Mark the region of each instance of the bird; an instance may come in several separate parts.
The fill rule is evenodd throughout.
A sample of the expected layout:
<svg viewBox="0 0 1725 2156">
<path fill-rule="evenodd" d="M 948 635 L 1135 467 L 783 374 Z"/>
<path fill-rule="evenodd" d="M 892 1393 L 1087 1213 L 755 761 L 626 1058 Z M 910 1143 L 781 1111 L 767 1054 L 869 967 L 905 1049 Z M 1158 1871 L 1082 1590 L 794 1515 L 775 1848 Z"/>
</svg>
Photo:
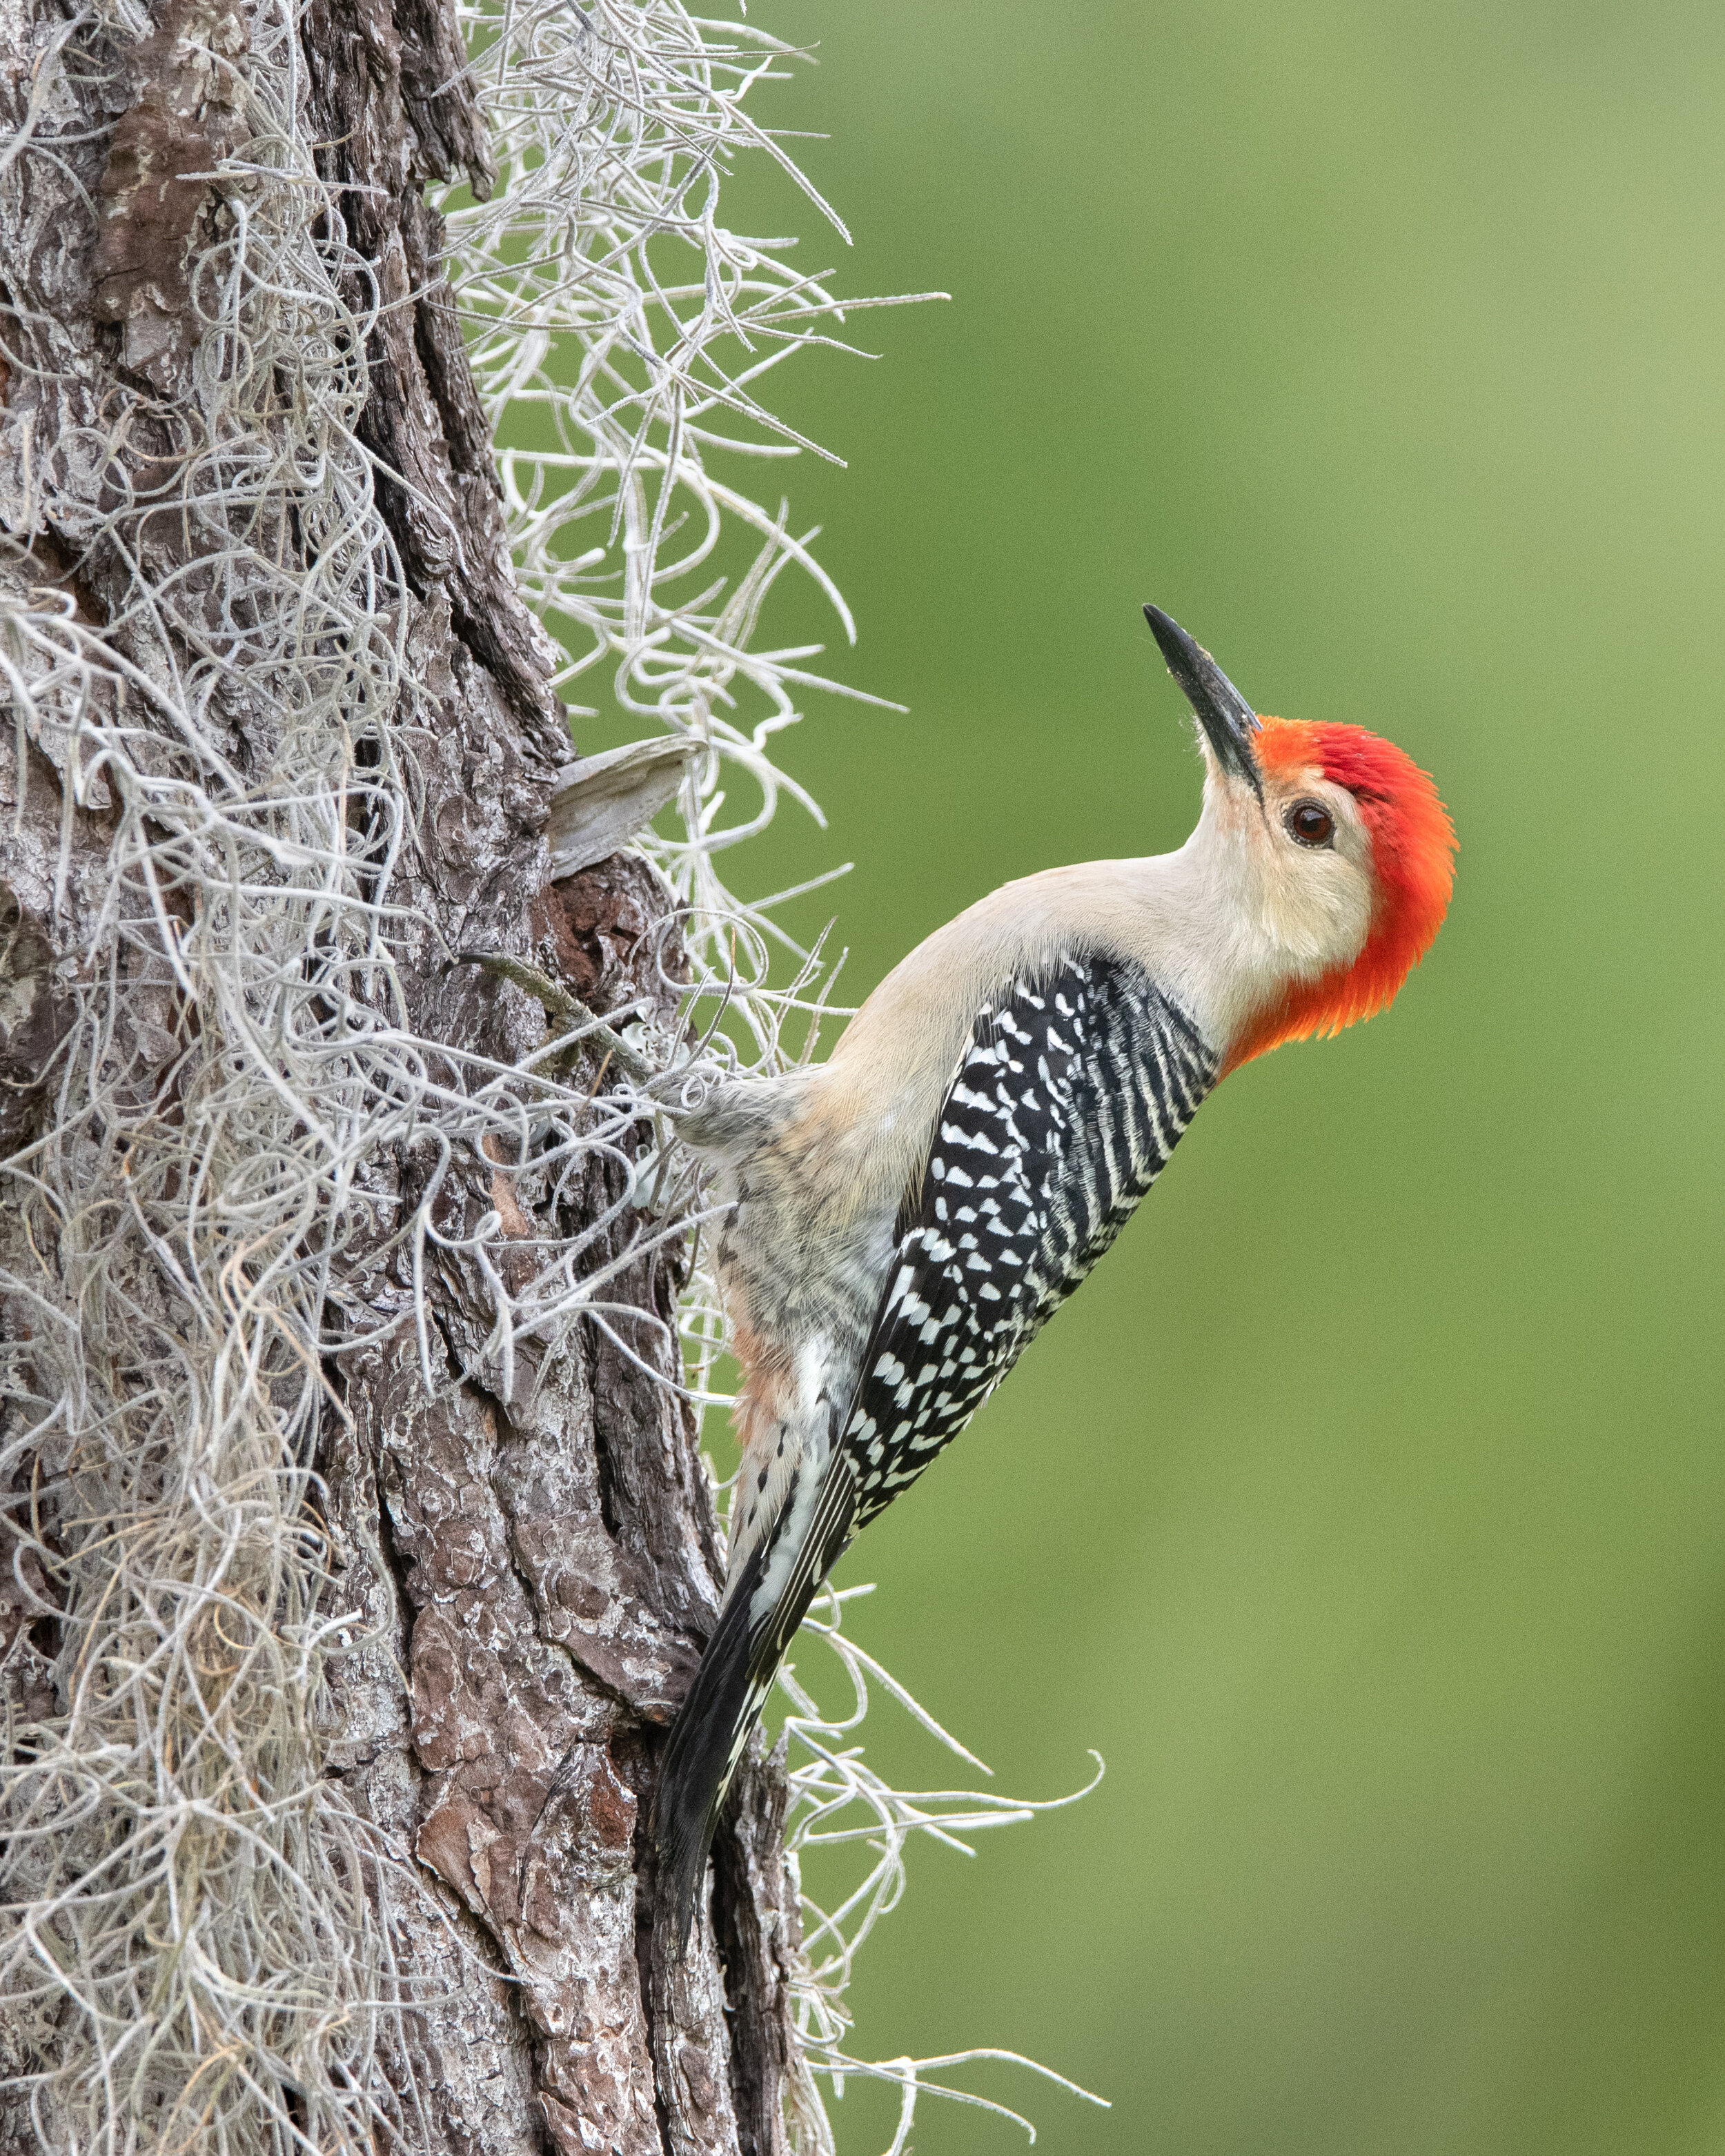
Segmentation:
<svg viewBox="0 0 1725 2156">
<path fill-rule="evenodd" d="M 830 1568 L 855 1535 L 916 1479 L 980 1408 L 1040 1330 L 1117 1238 L 1210 1091 L 1242 1065 L 1285 1042 L 1335 1033 L 1384 1009 L 1435 939 L 1450 903 L 1456 839 L 1434 782 L 1400 747 L 1355 724 L 1260 718 L 1204 649 L 1158 607 L 1144 616 L 1194 716 L 1204 767 L 1202 812 L 1186 844 L 1169 854 L 1054 867 L 1007 884 L 934 931 L 865 999 L 825 1062 L 785 1075 L 720 1085 L 679 1129 L 714 1176 L 718 1278 L 742 1382 L 732 1414 L 742 1456 L 732 1499 L 727 1578 L 716 1625 L 665 1745 L 652 1815 L 659 1894 L 678 1957 L 687 1952 L 720 1810 L 783 1655 Z"/>
</svg>

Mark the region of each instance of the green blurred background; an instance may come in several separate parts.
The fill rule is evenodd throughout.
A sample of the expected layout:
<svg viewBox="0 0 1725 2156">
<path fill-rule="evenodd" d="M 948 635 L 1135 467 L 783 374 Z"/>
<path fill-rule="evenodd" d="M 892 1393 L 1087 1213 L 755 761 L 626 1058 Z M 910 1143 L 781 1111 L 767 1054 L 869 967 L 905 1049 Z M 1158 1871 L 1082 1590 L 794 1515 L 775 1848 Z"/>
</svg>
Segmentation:
<svg viewBox="0 0 1725 2156">
<path fill-rule="evenodd" d="M 757 891 L 854 856 L 856 873 L 801 918 L 837 909 L 857 994 L 933 926 L 1001 880 L 1059 861 L 1177 845 L 1196 813 L 1197 756 L 1137 609 L 1153 597 L 1207 644 L 1260 709 L 1379 726 L 1438 775 L 1463 848 L 1450 924 L 1391 1014 L 1335 1042 L 1286 1050 L 1233 1078 L 1204 1111 L 1132 1229 L 972 1430 L 848 1558 L 840 1578 L 880 1582 L 859 1635 L 1018 1793 L 1055 1795 L 1106 1755 L 1107 1779 L 1081 1806 L 982 1840 L 976 1860 L 915 1849 L 911 1894 L 860 1964 L 858 2048 L 876 2057 L 995 2043 L 1032 2053 L 1113 2099 L 1105 2113 L 995 2066 L 972 2083 L 1033 2111 L 1047 2147 L 1078 2156 L 1572 2156 L 1725 2151 L 1725 1448 L 1721 1443 L 1720 805 L 1725 773 L 1725 18 L 1716 7 L 1079 0 L 1065 8 L 778 0 L 751 18 L 819 47 L 820 65 L 762 100 L 778 124 L 829 133 L 799 152 L 856 231 L 850 254 L 758 180 L 733 192 L 732 223 L 809 234 L 797 258 L 859 293 L 944 287 L 953 304 L 853 319 L 876 365 L 820 354 L 776 377 L 778 408 L 850 462 L 783 474 L 862 626 L 845 677 L 910 706 L 906 717 L 822 702 L 784 755 L 831 814 L 824 836 L 788 811 L 746 865 Z M 930 2104 L 916 2137 L 926 2156 L 1011 2148 L 1001 2123 Z M 846 2156 L 885 2144 L 892 2104 L 854 2084 L 835 2115 Z M 948 1778 L 940 1754 L 880 1714 L 875 1753 L 911 1784 Z M 812 603 L 789 598 L 777 628 L 824 633 Z"/>
</svg>

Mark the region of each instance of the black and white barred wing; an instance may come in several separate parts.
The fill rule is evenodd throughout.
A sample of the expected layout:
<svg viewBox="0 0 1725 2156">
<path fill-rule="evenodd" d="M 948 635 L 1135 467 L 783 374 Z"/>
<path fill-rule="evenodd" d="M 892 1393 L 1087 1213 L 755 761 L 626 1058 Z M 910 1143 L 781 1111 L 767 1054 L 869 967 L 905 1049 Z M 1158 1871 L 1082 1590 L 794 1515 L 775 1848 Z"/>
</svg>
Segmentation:
<svg viewBox="0 0 1725 2156">
<path fill-rule="evenodd" d="M 854 1532 L 886 1505 L 972 1418 L 1030 1340 L 1108 1247 L 1162 1168 L 1216 1075 L 1216 1059 L 1189 1018 L 1136 965 L 1104 959 L 1064 957 L 1045 978 L 1017 982 L 981 1013 L 940 1115 L 926 1178 L 901 1215 L 897 1253 L 863 1361 L 858 1394 L 839 1448 L 858 1474 Z"/>
<path fill-rule="evenodd" d="M 981 1013 L 940 1113 L 926 1177 L 900 1217 L 896 1253 L 861 1362 L 855 1401 L 835 1408 L 833 1452 L 793 1474 L 778 1513 L 731 1584 L 716 1630 L 669 1742 L 655 1804 L 655 1830 L 678 1947 L 691 1926 L 716 1813 L 786 1646 L 845 1542 L 916 1476 L 973 1414 L 1049 1316 L 1082 1280 L 1151 1185 L 1215 1076 L 1215 1059 L 1189 1018 L 1139 969 L 1109 961 L 1065 958 L 1036 981 L 1018 981 Z"/>
</svg>

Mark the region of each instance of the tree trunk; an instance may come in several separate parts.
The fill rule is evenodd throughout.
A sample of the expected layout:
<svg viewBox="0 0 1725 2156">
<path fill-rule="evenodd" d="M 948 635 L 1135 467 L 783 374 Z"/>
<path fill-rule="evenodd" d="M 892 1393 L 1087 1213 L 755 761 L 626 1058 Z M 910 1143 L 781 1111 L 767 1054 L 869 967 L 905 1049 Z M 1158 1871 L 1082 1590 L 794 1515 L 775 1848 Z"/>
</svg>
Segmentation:
<svg viewBox="0 0 1725 2156">
<path fill-rule="evenodd" d="M 423 190 L 451 172 L 490 177 L 447 0 L 319 0 L 296 18 L 231 0 L 158 0 L 153 17 L 0 0 L 6 50 L 0 595 L 17 721 L 15 758 L 0 751 L 0 1282 L 6 1336 L 1 1628 L 10 1752 L 3 2146 L 264 2148 L 777 2152 L 798 2072 L 788 1989 L 799 1943 L 779 1766 L 754 1760 L 720 1836 L 714 1915 L 681 1964 L 667 1956 L 644 1828 L 661 1737 L 714 1616 L 722 1568 L 712 1496 L 675 1384 L 681 1242 L 654 1239 L 605 1291 L 612 1320 L 501 1346 L 494 1286 L 545 1266 L 628 1192 L 616 1147 L 562 1181 L 462 1101 L 543 1045 L 544 1009 L 465 952 L 510 952 L 601 1011 L 642 998 L 669 1024 L 676 998 L 655 957 L 670 894 L 630 853 L 557 882 L 543 835 L 553 772 L 572 753 L 543 634 L 515 593 L 489 442 Z M 350 390 L 340 423 L 311 429 L 300 368 Z M 626 1211 L 578 1260 L 587 1274 L 628 1249 L 639 1222 Z M 276 1219 L 277 1156 L 307 1178 L 301 1214 Z M 562 1070 L 578 1102 L 605 1083 L 597 1051 Z M 400 1066 L 425 1105 L 416 1125 L 378 1073 Z M 325 311 L 284 314 L 288 269 Z M 293 1091 L 301 1064 L 333 1090 L 307 1103 Z M 340 325 L 361 321 L 362 371 Z"/>
</svg>

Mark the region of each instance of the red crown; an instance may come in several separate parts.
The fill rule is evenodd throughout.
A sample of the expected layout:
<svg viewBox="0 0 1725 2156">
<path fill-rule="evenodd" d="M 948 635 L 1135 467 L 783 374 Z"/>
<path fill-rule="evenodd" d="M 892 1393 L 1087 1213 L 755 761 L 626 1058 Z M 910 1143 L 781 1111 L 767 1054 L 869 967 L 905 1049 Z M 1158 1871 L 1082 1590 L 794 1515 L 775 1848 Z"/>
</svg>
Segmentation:
<svg viewBox="0 0 1725 2156">
<path fill-rule="evenodd" d="M 1229 1070 L 1287 1040 L 1332 1034 L 1385 1008 L 1435 938 L 1447 909 L 1453 882 L 1454 829 L 1431 778 L 1392 742 L 1356 726 L 1265 719 L 1253 744 L 1265 770 L 1283 775 L 1310 769 L 1353 794 L 1370 835 L 1376 893 L 1365 947 L 1352 964 L 1312 981 L 1294 984 L 1250 1024 L 1229 1058 Z"/>
</svg>

